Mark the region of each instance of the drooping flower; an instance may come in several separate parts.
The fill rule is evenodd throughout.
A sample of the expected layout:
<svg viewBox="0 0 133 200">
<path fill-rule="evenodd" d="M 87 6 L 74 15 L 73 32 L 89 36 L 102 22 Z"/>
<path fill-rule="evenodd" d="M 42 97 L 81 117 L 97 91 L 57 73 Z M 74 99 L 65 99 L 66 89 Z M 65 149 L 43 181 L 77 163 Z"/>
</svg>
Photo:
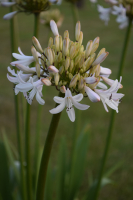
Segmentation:
<svg viewBox="0 0 133 200">
<path fill-rule="evenodd" d="M 75 113 L 74 109 L 73 105 L 74 106 L 78 109 L 81 110 L 85 110 L 89 108 L 89 106 L 87 105 L 81 104 L 77 102 L 81 101 L 83 98 L 83 94 L 79 94 L 74 96 L 72 96 L 71 91 L 69 89 L 68 87 L 65 93 L 65 97 L 64 98 L 56 96 L 55 98 L 54 96 L 54 100 L 55 102 L 61 104 L 59 105 L 55 108 L 49 111 L 51 112 L 49 113 L 56 114 L 60 112 L 66 107 L 66 111 L 68 115 L 68 116 L 73 123 L 75 120 Z"/>
<path fill-rule="evenodd" d="M 32 41 L 34 46 L 31 47 L 32 56 L 28 56 L 24 55 L 20 49 L 18 49 L 20 54 L 13 53 L 13 55 L 17 60 L 10 64 L 17 68 L 17 72 L 8 67 L 9 74 L 7 76 L 8 79 L 15 84 L 15 95 L 22 91 L 28 102 L 31 104 L 35 95 L 38 102 L 43 105 L 45 103 L 42 97 L 42 91 L 44 86 L 51 86 L 62 93 L 65 94 L 65 98 L 59 97 L 54 97 L 55 102 L 59 103 L 60 105 L 49 111 L 54 114 L 61 112 L 65 107 L 67 107 L 66 111 L 71 121 L 75 120 L 74 106 L 78 109 L 82 110 L 86 110 L 89 106 L 78 103 L 84 97 L 88 97 L 93 102 L 97 102 L 102 101 L 106 109 L 106 104 L 117 111 L 118 111 L 119 100 L 123 97 L 123 94 L 118 94 L 117 90 L 123 86 L 116 80 L 115 81 L 109 78 L 109 77 L 112 72 L 109 68 L 102 67 L 101 63 L 105 60 L 109 53 L 103 47 L 96 56 L 96 50 L 98 49 L 100 40 L 98 36 L 93 40 L 88 41 L 86 48 L 82 45 L 83 37 L 83 32 L 81 31 L 81 27 L 80 22 L 77 22 L 75 30 L 75 41 L 72 41 L 69 36 L 69 32 L 66 30 L 64 33 L 64 39 L 59 33 L 58 28 L 54 20 L 50 20 L 50 26 L 54 36 L 54 40 L 51 36 L 48 42 L 48 46 L 43 50 L 38 40 L 33 35 Z M 32 67 L 28 67 L 32 63 L 34 63 Z M 111 86 L 108 90 L 108 85 Z"/>
</svg>

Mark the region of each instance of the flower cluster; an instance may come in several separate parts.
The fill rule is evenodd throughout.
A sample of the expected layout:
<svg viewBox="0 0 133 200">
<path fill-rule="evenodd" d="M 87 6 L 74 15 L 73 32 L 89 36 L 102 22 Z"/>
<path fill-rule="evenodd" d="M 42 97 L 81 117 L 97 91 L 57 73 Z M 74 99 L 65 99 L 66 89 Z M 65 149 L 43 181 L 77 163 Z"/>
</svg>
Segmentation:
<svg viewBox="0 0 133 200">
<path fill-rule="evenodd" d="M 109 6 L 111 7 L 106 8 L 102 7 L 104 6 L 98 5 L 97 9 L 98 7 L 99 16 L 101 20 L 105 21 L 106 26 L 107 25 L 109 20 L 110 20 L 110 16 L 111 12 L 112 14 L 117 16 L 116 21 L 120 24 L 119 27 L 121 29 L 126 28 L 124 27 L 128 26 L 128 20 L 129 22 L 128 18 L 129 18 L 133 19 L 133 0 L 104 0 L 111 5 Z"/>
<path fill-rule="evenodd" d="M 69 33 L 67 30 L 64 33 L 64 38 L 59 34 L 57 26 L 55 22 L 51 19 L 50 25 L 52 31 L 54 35 L 54 39 L 50 36 L 48 43 L 48 47 L 43 50 L 37 38 L 33 37 L 32 39 L 33 45 L 31 49 L 32 56 L 27 56 L 22 53 L 19 47 L 19 54 L 13 52 L 13 57 L 17 59 L 17 61 L 14 61 L 10 64 L 20 70 L 16 72 L 9 67 L 8 66 L 8 70 L 11 75 L 7 74 L 7 79 L 15 84 L 15 95 L 22 91 L 29 104 L 31 104 L 34 96 L 36 95 L 36 98 L 39 103 L 43 105 L 45 102 L 42 98 L 42 92 L 43 86 L 52 86 L 59 90 L 63 97 L 54 97 L 54 101 L 60 104 L 55 108 L 49 111 L 53 114 L 61 112 L 66 106 L 66 110 L 69 117 L 71 121 L 75 121 L 75 114 L 73 106 L 81 110 L 85 110 L 89 108 L 89 105 L 84 105 L 79 103 L 84 97 L 88 97 L 93 102 L 98 102 L 101 100 L 103 104 L 106 111 L 108 112 L 107 105 L 118 112 L 118 107 L 120 100 L 124 95 L 120 93 L 117 93 L 118 89 L 122 87 L 120 77 L 120 82 L 108 78 L 111 73 L 111 69 L 102 67 L 100 64 L 104 61 L 108 54 L 103 47 L 96 56 L 96 51 L 99 45 L 99 36 L 93 40 L 88 41 L 86 48 L 82 45 L 83 37 L 83 32 L 81 31 L 81 27 L 80 22 L 77 22 L 75 30 L 75 36 L 76 42 L 70 40 Z M 35 63 L 34 67 L 29 67 L 29 65 L 34 62 Z M 72 93 L 76 95 L 72 97 Z M 107 87 L 108 84 L 110 88 Z M 64 93 L 65 97 L 63 98 Z"/>
<path fill-rule="evenodd" d="M 7 20 L 10 19 L 16 15 L 17 13 L 22 12 L 31 13 L 35 13 L 35 14 L 39 13 L 48 9 L 52 3 L 57 3 L 59 2 L 60 4 L 60 0 L 59 1 L 57 0 L 34 0 L 36 1 L 30 0 L 14 0 L 10 2 L 6 2 L 2 1 L 1 4 L 2 6 L 7 7 L 16 6 L 14 7 L 18 10 L 12 12 L 5 15 L 4 16 L 3 18 Z"/>
</svg>

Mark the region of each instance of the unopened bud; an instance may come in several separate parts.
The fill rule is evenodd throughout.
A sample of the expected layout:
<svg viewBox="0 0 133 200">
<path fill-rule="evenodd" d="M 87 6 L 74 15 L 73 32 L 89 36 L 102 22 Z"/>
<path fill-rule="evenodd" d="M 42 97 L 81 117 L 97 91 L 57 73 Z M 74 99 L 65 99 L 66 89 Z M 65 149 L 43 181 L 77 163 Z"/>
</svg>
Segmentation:
<svg viewBox="0 0 133 200">
<path fill-rule="evenodd" d="M 51 86 L 51 81 L 49 79 L 45 78 L 41 79 L 42 83 L 47 86 Z"/>
<path fill-rule="evenodd" d="M 99 46 L 99 43 L 95 43 L 92 47 L 91 53 L 89 54 L 92 54 L 96 51 Z"/>
<path fill-rule="evenodd" d="M 66 87 L 65 86 L 61 86 L 63 87 L 60 87 L 60 91 L 63 93 L 67 92 L 66 91 Z"/>
<path fill-rule="evenodd" d="M 47 50 L 47 57 L 51 65 L 52 63 L 53 65 L 53 55 L 52 51 L 50 47 L 48 47 Z"/>
<path fill-rule="evenodd" d="M 51 20 L 50 22 L 50 26 L 52 31 L 55 36 L 59 35 L 57 26 L 54 20 Z"/>
<path fill-rule="evenodd" d="M 62 40 L 62 36 L 59 36 L 59 47 L 60 51 L 62 51 L 62 47 L 63 43 Z"/>
<path fill-rule="evenodd" d="M 59 36 L 57 35 L 54 39 L 55 50 L 58 52 L 59 50 Z"/>
<path fill-rule="evenodd" d="M 85 54 L 85 58 L 88 58 L 89 54 L 90 55 L 92 48 L 92 44 L 93 44 L 92 40 L 88 42 L 86 48 Z"/>
<path fill-rule="evenodd" d="M 48 67 L 48 71 L 52 73 L 58 73 L 59 71 L 56 67 L 51 65 L 51 66 Z"/>
<path fill-rule="evenodd" d="M 97 56 L 97 58 L 103 53 L 105 53 L 106 49 L 104 48 L 102 48 L 99 52 Z"/>
<path fill-rule="evenodd" d="M 36 72 L 39 79 L 40 77 L 40 67 L 39 63 L 36 63 Z"/>
<path fill-rule="evenodd" d="M 51 37 L 49 38 L 48 47 L 52 48 L 53 42 L 53 38 Z"/>
<path fill-rule="evenodd" d="M 73 77 L 69 85 L 70 88 L 73 88 L 71 87 L 75 88 L 77 83 L 78 78 L 78 74 L 77 74 L 74 76 Z"/>
<path fill-rule="evenodd" d="M 64 70 L 64 66 L 61 66 L 59 69 L 59 73 L 62 74 L 63 73 L 65 69 Z"/>
<path fill-rule="evenodd" d="M 80 32 L 79 41 L 78 41 L 80 45 L 82 44 L 83 40 L 83 32 L 82 31 Z"/>
<path fill-rule="evenodd" d="M 96 37 L 93 42 L 93 45 L 97 43 L 99 44 L 100 38 L 98 37 Z"/>
<path fill-rule="evenodd" d="M 63 53 L 66 57 L 68 55 L 69 51 L 69 39 L 67 38 L 65 38 L 63 42 Z"/>
<path fill-rule="evenodd" d="M 74 60 L 72 60 L 70 61 L 70 65 L 69 69 L 70 73 L 73 71 L 74 65 Z"/>
<path fill-rule="evenodd" d="M 79 41 L 80 34 L 81 28 L 80 22 L 79 21 L 76 23 L 75 34 L 76 41 Z"/>
<path fill-rule="evenodd" d="M 79 50 L 79 53 L 83 53 L 84 51 L 84 46 L 82 45 Z"/>
<path fill-rule="evenodd" d="M 59 62 L 63 61 L 62 60 L 62 53 L 60 51 L 57 58 L 58 63 Z"/>
<path fill-rule="evenodd" d="M 65 61 L 65 70 L 67 71 L 70 65 L 70 57 L 67 57 Z"/>
<path fill-rule="evenodd" d="M 78 84 L 78 89 L 81 90 L 82 90 L 85 84 L 85 82 L 83 78 L 81 77 Z"/>
<path fill-rule="evenodd" d="M 67 38 L 69 38 L 69 33 L 67 29 L 64 33 L 64 39 Z"/>
<path fill-rule="evenodd" d="M 38 40 L 34 35 L 32 38 L 32 40 L 33 44 L 38 52 L 42 54 L 43 52 L 43 50 Z"/>
<path fill-rule="evenodd" d="M 57 72 L 54 76 L 55 85 L 58 85 L 60 76 L 59 75 Z"/>
<path fill-rule="evenodd" d="M 35 47 L 32 46 L 31 48 L 31 52 L 36 62 L 39 62 L 38 57 L 37 51 L 36 51 Z"/>
<path fill-rule="evenodd" d="M 73 76 L 70 72 L 68 75 L 68 76 L 71 81 L 73 77 Z"/>
</svg>

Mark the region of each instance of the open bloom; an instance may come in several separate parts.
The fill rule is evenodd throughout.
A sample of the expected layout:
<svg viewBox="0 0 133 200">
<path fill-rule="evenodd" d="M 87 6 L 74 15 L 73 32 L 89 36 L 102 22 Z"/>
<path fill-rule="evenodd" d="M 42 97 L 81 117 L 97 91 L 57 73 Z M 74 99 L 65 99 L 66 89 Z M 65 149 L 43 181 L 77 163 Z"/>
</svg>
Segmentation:
<svg viewBox="0 0 133 200">
<path fill-rule="evenodd" d="M 74 106 L 78 109 L 81 110 L 85 110 L 89 108 L 89 106 L 87 105 L 81 104 L 77 102 L 81 101 L 83 98 L 83 94 L 79 94 L 74 96 L 72 96 L 71 92 L 67 87 L 66 93 L 65 91 L 65 96 L 64 98 L 55 96 L 54 99 L 55 102 L 61 104 L 59 105 L 55 108 L 49 111 L 51 112 L 49 113 L 56 114 L 62 111 L 65 107 L 66 105 L 66 111 L 68 115 L 68 116 L 73 123 L 75 120 L 75 113 L 74 109 L 73 105 Z"/>
<path fill-rule="evenodd" d="M 104 7 L 100 5 L 99 4 L 97 8 L 99 13 L 99 18 L 105 22 L 105 25 L 107 25 L 109 20 L 110 20 L 110 18 L 111 8 L 104 8 Z"/>
<path fill-rule="evenodd" d="M 125 94 L 117 93 L 117 92 L 120 87 L 121 87 L 121 83 L 120 83 L 122 78 L 122 76 L 119 83 L 118 80 L 115 80 L 111 87 L 107 90 L 105 90 L 95 89 L 95 91 L 101 98 L 101 100 L 103 104 L 106 111 L 108 112 L 107 104 L 110 108 L 115 109 L 118 114 L 118 106 L 120 102 L 120 100 L 124 95 Z"/>
</svg>

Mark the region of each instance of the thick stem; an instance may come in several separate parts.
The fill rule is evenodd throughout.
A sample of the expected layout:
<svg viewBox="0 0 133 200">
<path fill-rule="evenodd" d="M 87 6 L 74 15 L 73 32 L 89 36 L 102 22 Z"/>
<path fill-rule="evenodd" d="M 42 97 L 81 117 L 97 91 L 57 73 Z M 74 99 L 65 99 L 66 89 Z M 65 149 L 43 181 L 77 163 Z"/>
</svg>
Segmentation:
<svg viewBox="0 0 133 200">
<path fill-rule="evenodd" d="M 25 132 L 25 139 L 26 151 L 26 155 L 27 171 L 27 186 L 28 200 L 33 200 L 32 193 L 32 174 L 31 159 L 30 144 L 30 106 L 31 108 L 30 104 L 27 103 L 26 116 Z M 38 37 L 39 27 L 39 14 L 34 14 L 34 36 L 37 37 Z"/>
<path fill-rule="evenodd" d="M 37 189 L 36 200 L 43 200 L 44 198 L 44 194 L 46 178 L 47 171 L 48 165 L 49 160 L 51 151 L 52 150 L 52 146 L 56 132 L 58 125 L 61 114 L 62 113 L 57 113 L 59 114 L 54 114 L 52 117 L 52 118 L 49 129 L 46 140 L 44 148 L 42 157 L 40 167 L 38 179 Z M 61 92 L 59 95 L 59 96 L 63 96 Z M 57 104 L 56 105 L 57 107 Z"/>
<path fill-rule="evenodd" d="M 25 177 L 24 170 L 23 159 L 22 142 L 21 134 L 20 129 L 20 123 L 19 106 L 19 97 L 18 95 L 14 95 L 15 107 L 15 113 L 16 123 L 17 137 L 18 149 L 20 162 L 21 168 L 20 167 L 21 179 L 22 195 L 24 200 L 26 200 L 26 194 Z M 10 20 L 10 30 L 11 46 L 11 52 L 17 52 L 18 40 L 18 35 L 17 24 L 17 20 L 16 16 Z M 10 7 L 10 12 L 14 12 L 13 7 Z M 12 59 L 13 60 L 14 60 L 13 56 Z"/>
<path fill-rule="evenodd" d="M 93 200 L 96 200 L 98 197 L 98 195 L 103 174 L 105 165 L 107 158 L 110 144 L 111 140 L 115 118 L 115 112 L 116 114 L 115 110 L 112 110 L 110 122 L 107 136 L 106 143 L 104 151 L 101 165 L 99 173 L 97 186 L 95 192 Z M 119 78 L 122 74 L 122 72 L 123 68 L 126 55 L 128 45 L 129 41 L 130 35 L 132 24 L 132 19 L 129 19 L 129 25 L 128 25 L 126 34 L 124 43 L 122 52 L 121 59 L 119 67 L 118 75 L 117 77 L 119 80 Z"/>
</svg>

